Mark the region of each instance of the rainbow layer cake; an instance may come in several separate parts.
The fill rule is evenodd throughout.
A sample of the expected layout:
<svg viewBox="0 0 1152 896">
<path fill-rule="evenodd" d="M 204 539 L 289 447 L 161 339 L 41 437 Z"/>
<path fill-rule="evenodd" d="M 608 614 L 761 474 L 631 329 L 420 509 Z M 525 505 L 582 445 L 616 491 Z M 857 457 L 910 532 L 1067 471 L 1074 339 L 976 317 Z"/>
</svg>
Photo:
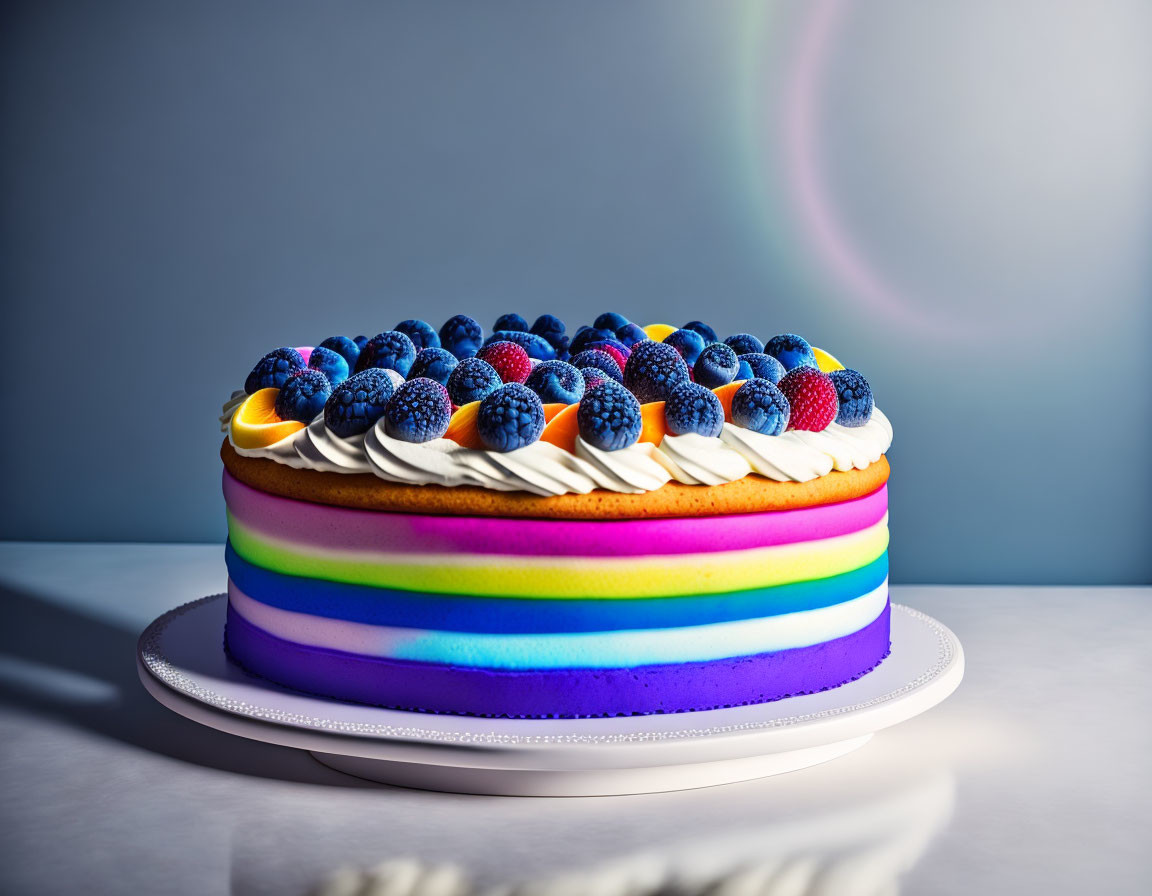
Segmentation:
<svg viewBox="0 0 1152 896">
<path fill-rule="evenodd" d="M 765 702 L 836 687 L 872 671 L 889 653 L 887 459 L 892 431 L 861 374 L 791 333 L 766 340 L 744 333 L 722 340 L 705 324 L 639 326 L 610 313 L 571 334 L 552 314 L 529 324 L 510 313 L 487 336 L 476 321 L 458 314 L 438 329 L 411 319 L 370 339 L 333 336 L 314 347 L 277 349 L 262 358 L 224 408 L 224 492 L 228 515 L 228 613 L 224 644 L 232 659 L 250 673 L 305 692 L 404 710 L 522 718 L 590 717 L 691 711 Z"/>
</svg>

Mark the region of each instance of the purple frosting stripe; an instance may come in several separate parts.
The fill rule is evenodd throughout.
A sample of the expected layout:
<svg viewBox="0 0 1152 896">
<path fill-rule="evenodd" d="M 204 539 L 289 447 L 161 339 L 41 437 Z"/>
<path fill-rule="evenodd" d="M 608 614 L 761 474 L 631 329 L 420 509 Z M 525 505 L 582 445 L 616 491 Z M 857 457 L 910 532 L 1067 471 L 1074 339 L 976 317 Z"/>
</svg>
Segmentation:
<svg viewBox="0 0 1152 896">
<path fill-rule="evenodd" d="M 859 531 L 879 522 L 887 509 L 887 487 L 851 501 L 814 507 L 751 514 L 663 519 L 611 521 L 574 521 L 426 515 L 378 512 L 328 506 L 278 497 L 246 486 L 224 472 L 223 489 L 229 510 L 241 524 L 261 534 L 291 543 L 346 550 L 401 550 L 412 553 L 491 554 L 521 556 L 585 557 L 652 556 L 739 550 L 823 539 Z"/>
<path fill-rule="evenodd" d="M 292 688 L 329 697 L 405 710 L 469 715 L 526 718 L 587 717 L 682 712 L 765 702 L 825 690 L 852 681 L 874 668 L 889 652 L 890 604 L 879 617 L 859 632 L 814 646 L 714 661 L 611 669 L 569 669 L 508 672 L 376 658 L 301 645 L 271 636 L 243 619 L 229 607 L 225 639 L 231 657 L 250 672 Z"/>
</svg>

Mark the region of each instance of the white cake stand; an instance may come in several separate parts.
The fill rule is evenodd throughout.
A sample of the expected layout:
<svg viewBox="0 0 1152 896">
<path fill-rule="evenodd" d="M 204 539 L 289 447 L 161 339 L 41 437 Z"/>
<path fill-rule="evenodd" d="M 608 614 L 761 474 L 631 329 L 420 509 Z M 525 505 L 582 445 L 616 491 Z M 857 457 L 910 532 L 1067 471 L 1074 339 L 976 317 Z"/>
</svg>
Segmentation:
<svg viewBox="0 0 1152 896">
<path fill-rule="evenodd" d="M 322 764 L 361 778 L 413 788 L 481 794 L 536 796 L 593 796 L 681 790 L 759 778 L 807 767 L 845 754 L 865 744 L 874 732 L 908 719 L 943 701 L 960 684 L 964 666 L 961 644 L 950 630 L 926 615 L 901 605 L 892 605 L 892 653 L 872 674 L 833 690 L 759 705 L 689 713 L 598 719 L 556 720 L 487 719 L 397 711 L 319 698 L 284 688 L 250 675 L 228 660 L 222 647 L 226 595 L 215 595 L 178 607 L 155 620 L 140 636 L 136 660 L 145 688 L 166 707 L 201 724 L 250 739 L 307 750 Z"/>
</svg>

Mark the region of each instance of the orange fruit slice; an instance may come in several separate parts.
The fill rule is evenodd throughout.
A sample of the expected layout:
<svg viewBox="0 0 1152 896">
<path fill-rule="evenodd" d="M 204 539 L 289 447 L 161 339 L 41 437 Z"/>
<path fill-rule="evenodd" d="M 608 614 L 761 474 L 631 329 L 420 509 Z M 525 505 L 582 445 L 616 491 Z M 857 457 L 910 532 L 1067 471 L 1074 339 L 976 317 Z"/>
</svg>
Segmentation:
<svg viewBox="0 0 1152 896">
<path fill-rule="evenodd" d="M 575 453 L 575 445 L 579 432 L 577 416 L 579 404 L 566 405 L 546 424 L 540 439 L 555 445 L 571 453 Z"/>
<path fill-rule="evenodd" d="M 304 428 L 306 424 L 298 421 L 283 420 L 275 413 L 275 403 L 280 389 L 266 388 L 257 391 L 247 398 L 234 412 L 230 425 L 230 436 L 235 446 L 246 449 L 256 449 L 270 446 Z"/>
<path fill-rule="evenodd" d="M 447 430 L 444 437 L 456 442 L 464 447 L 480 450 L 487 450 L 479 436 L 476 423 L 480 401 L 475 401 L 459 407 L 452 416 Z"/>
<path fill-rule="evenodd" d="M 679 328 L 664 324 L 651 324 L 642 328 L 651 341 L 661 342 L 669 335 Z"/>
<path fill-rule="evenodd" d="M 728 423 L 732 421 L 731 411 L 733 398 L 735 394 L 744 383 L 744 380 L 737 380 L 712 390 L 719 398 L 724 411 L 725 419 Z"/>
<path fill-rule="evenodd" d="M 638 441 L 649 442 L 658 446 L 664 437 L 668 433 L 665 416 L 665 401 L 645 403 L 641 405 L 642 427 Z"/>
</svg>

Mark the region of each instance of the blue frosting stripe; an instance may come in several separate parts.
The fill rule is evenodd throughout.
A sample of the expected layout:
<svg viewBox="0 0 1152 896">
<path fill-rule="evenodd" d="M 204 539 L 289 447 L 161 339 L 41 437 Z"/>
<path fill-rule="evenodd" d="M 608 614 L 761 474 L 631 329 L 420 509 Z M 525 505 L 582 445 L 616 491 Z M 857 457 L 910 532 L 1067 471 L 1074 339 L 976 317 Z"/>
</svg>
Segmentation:
<svg viewBox="0 0 1152 896">
<path fill-rule="evenodd" d="M 770 616 L 826 607 L 858 597 L 879 587 L 888 573 L 888 552 L 861 568 L 835 576 L 759 589 L 705 595 L 607 600 L 502 598 L 393 590 L 283 574 L 254 565 L 240 557 L 229 543 L 226 547 L 226 561 L 231 581 L 252 599 L 283 610 L 362 623 L 412 628 L 482 633 L 557 633 L 681 627 Z"/>
</svg>

